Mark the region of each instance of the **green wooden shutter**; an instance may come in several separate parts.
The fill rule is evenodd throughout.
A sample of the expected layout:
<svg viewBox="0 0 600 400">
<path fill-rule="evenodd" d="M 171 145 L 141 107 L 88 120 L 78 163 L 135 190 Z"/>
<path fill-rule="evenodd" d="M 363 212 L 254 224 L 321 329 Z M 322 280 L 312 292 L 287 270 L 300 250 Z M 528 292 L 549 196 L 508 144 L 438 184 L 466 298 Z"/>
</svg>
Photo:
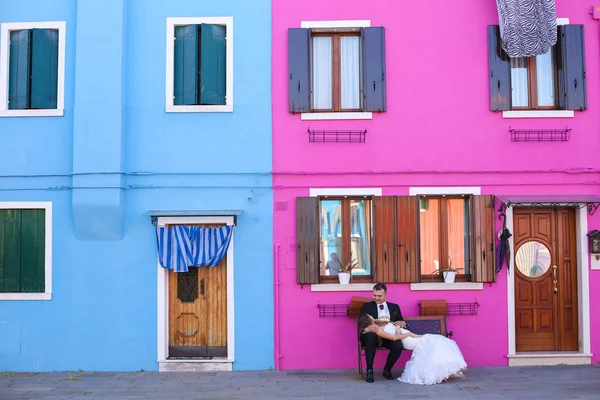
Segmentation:
<svg viewBox="0 0 600 400">
<path fill-rule="evenodd" d="M 10 31 L 9 64 L 9 86 L 8 109 L 28 109 L 30 105 L 29 89 L 30 79 L 30 30 Z"/>
<path fill-rule="evenodd" d="M 299 197 L 296 202 L 297 224 L 297 233 L 296 237 L 297 247 L 297 283 L 302 284 L 315 284 L 319 282 L 320 260 L 320 239 L 319 220 L 318 199 L 315 197 Z"/>
<path fill-rule="evenodd" d="M 184 26 L 175 26 L 174 61 L 174 105 L 198 105 L 198 25 L 188 25 Z"/>
<path fill-rule="evenodd" d="M 0 292 L 21 292 L 21 269 L 20 265 L 21 259 L 21 210 L 0 210 Z"/>
<path fill-rule="evenodd" d="M 57 109 L 58 68 L 58 30 L 48 29 L 33 29 L 32 35 L 31 56 L 31 109 Z"/>
<path fill-rule="evenodd" d="M 225 97 L 226 93 L 226 27 L 221 25 L 201 24 L 200 47 L 201 52 L 200 61 L 200 104 L 207 105 L 225 105 L 226 101 Z"/>
<path fill-rule="evenodd" d="M 471 206 L 472 210 L 472 219 L 470 236 L 471 252 L 471 273 L 473 282 L 495 282 L 496 278 L 495 267 L 495 238 L 494 215 L 494 196 L 482 195 L 480 196 L 472 196 L 472 202 Z"/>
<path fill-rule="evenodd" d="M 21 268 L 21 292 L 44 292 L 45 284 L 45 210 L 31 209 L 31 210 L 21 210 L 21 258 L 20 262 Z"/>
</svg>

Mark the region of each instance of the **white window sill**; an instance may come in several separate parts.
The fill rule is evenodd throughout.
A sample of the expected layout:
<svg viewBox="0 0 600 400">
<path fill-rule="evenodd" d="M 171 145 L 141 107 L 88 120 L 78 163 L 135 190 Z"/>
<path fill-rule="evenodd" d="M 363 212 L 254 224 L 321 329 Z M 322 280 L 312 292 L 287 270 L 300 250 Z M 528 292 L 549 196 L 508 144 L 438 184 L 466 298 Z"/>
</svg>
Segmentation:
<svg viewBox="0 0 600 400">
<path fill-rule="evenodd" d="M 368 120 L 372 119 L 372 112 L 331 112 L 327 113 L 301 113 L 301 120 Z"/>
<path fill-rule="evenodd" d="M 25 110 L 0 110 L 0 117 L 39 117 L 60 116 L 64 116 L 64 109 L 27 109 Z"/>
<path fill-rule="evenodd" d="M 367 283 L 345 284 L 339 284 L 311 284 L 311 292 L 333 292 L 356 291 L 366 291 L 371 292 L 373 289 L 374 283 Z"/>
<path fill-rule="evenodd" d="M 216 112 L 233 112 L 233 105 L 205 105 L 175 106 L 171 105 L 166 107 L 166 113 L 193 113 Z"/>
<path fill-rule="evenodd" d="M 503 118 L 574 118 L 574 110 L 534 110 L 528 111 L 522 110 L 524 111 L 503 111 Z"/>
<path fill-rule="evenodd" d="M 51 293 L 0 293 L 0 301 L 3 300 L 51 300 Z"/>
<path fill-rule="evenodd" d="M 410 287 L 412 291 L 440 291 L 463 290 L 483 290 L 483 283 L 471 282 L 456 282 L 452 283 L 434 282 L 429 283 L 412 283 Z"/>
</svg>

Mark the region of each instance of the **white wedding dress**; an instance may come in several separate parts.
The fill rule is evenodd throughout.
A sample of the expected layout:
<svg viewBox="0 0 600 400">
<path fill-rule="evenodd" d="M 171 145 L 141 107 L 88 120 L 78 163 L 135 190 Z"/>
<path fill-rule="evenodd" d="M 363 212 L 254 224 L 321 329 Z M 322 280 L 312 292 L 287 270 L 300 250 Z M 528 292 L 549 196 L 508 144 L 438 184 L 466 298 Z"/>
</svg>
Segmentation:
<svg viewBox="0 0 600 400">
<path fill-rule="evenodd" d="M 412 350 L 412 354 L 411 359 L 407 362 L 402 376 L 398 378 L 399 381 L 410 384 L 429 385 L 437 384 L 454 375 L 459 377 L 467 365 L 455 341 L 438 334 L 426 334 L 419 338 L 408 337 L 402 340 L 403 347 L 407 350 Z M 390 323 L 385 326 L 384 331 L 390 334 L 396 334 L 396 327 Z M 397 328 L 402 334 L 410 332 L 407 329 Z"/>
</svg>

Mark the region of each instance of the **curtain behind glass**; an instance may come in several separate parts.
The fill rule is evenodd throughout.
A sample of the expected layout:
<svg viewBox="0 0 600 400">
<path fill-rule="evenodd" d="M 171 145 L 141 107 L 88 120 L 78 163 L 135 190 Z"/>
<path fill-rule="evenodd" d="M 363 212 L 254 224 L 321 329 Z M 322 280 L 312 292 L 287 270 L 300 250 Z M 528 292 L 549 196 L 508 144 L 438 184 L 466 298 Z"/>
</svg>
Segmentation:
<svg viewBox="0 0 600 400">
<path fill-rule="evenodd" d="M 536 56 L 536 62 L 538 105 L 541 106 L 555 106 L 555 93 L 554 64 L 554 47 L 550 51 L 542 55 Z"/>
<path fill-rule="evenodd" d="M 370 202 L 366 200 L 353 200 L 350 202 L 351 222 L 351 259 L 356 260 L 359 264 L 352 272 L 353 275 L 371 275 L 370 260 L 370 244 L 371 230 L 368 221 L 368 215 L 370 208 Z"/>
<path fill-rule="evenodd" d="M 332 108 L 332 38 L 325 36 L 317 36 L 313 38 L 313 109 L 323 109 L 327 110 Z"/>
<path fill-rule="evenodd" d="M 528 95 L 528 83 L 527 58 L 511 58 L 512 103 L 513 107 L 525 107 L 529 106 Z"/>
<path fill-rule="evenodd" d="M 341 109 L 360 109 L 360 104 L 360 41 L 358 36 L 341 36 Z"/>
</svg>

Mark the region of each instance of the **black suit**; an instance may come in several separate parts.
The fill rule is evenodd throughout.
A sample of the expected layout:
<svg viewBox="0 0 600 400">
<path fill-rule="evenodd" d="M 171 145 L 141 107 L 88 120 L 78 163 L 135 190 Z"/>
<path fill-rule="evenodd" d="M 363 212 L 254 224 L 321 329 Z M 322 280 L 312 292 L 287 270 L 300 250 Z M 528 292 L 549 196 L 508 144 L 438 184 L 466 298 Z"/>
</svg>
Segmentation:
<svg viewBox="0 0 600 400">
<path fill-rule="evenodd" d="M 373 362 L 378 344 L 378 336 L 373 331 L 362 335 L 362 340 L 365 351 L 367 370 L 372 369 Z M 400 355 L 403 348 L 401 341 L 391 341 L 386 339 L 382 339 L 382 346 L 390 350 L 386 362 L 384 369 L 390 372 Z M 393 303 L 387 302 L 388 309 L 390 314 L 390 322 L 404 321 L 399 306 Z M 374 300 L 363 305 L 361 312 L 371 315 L 373 318 L 378 319 L 378 305 Z"/>
</svg>

